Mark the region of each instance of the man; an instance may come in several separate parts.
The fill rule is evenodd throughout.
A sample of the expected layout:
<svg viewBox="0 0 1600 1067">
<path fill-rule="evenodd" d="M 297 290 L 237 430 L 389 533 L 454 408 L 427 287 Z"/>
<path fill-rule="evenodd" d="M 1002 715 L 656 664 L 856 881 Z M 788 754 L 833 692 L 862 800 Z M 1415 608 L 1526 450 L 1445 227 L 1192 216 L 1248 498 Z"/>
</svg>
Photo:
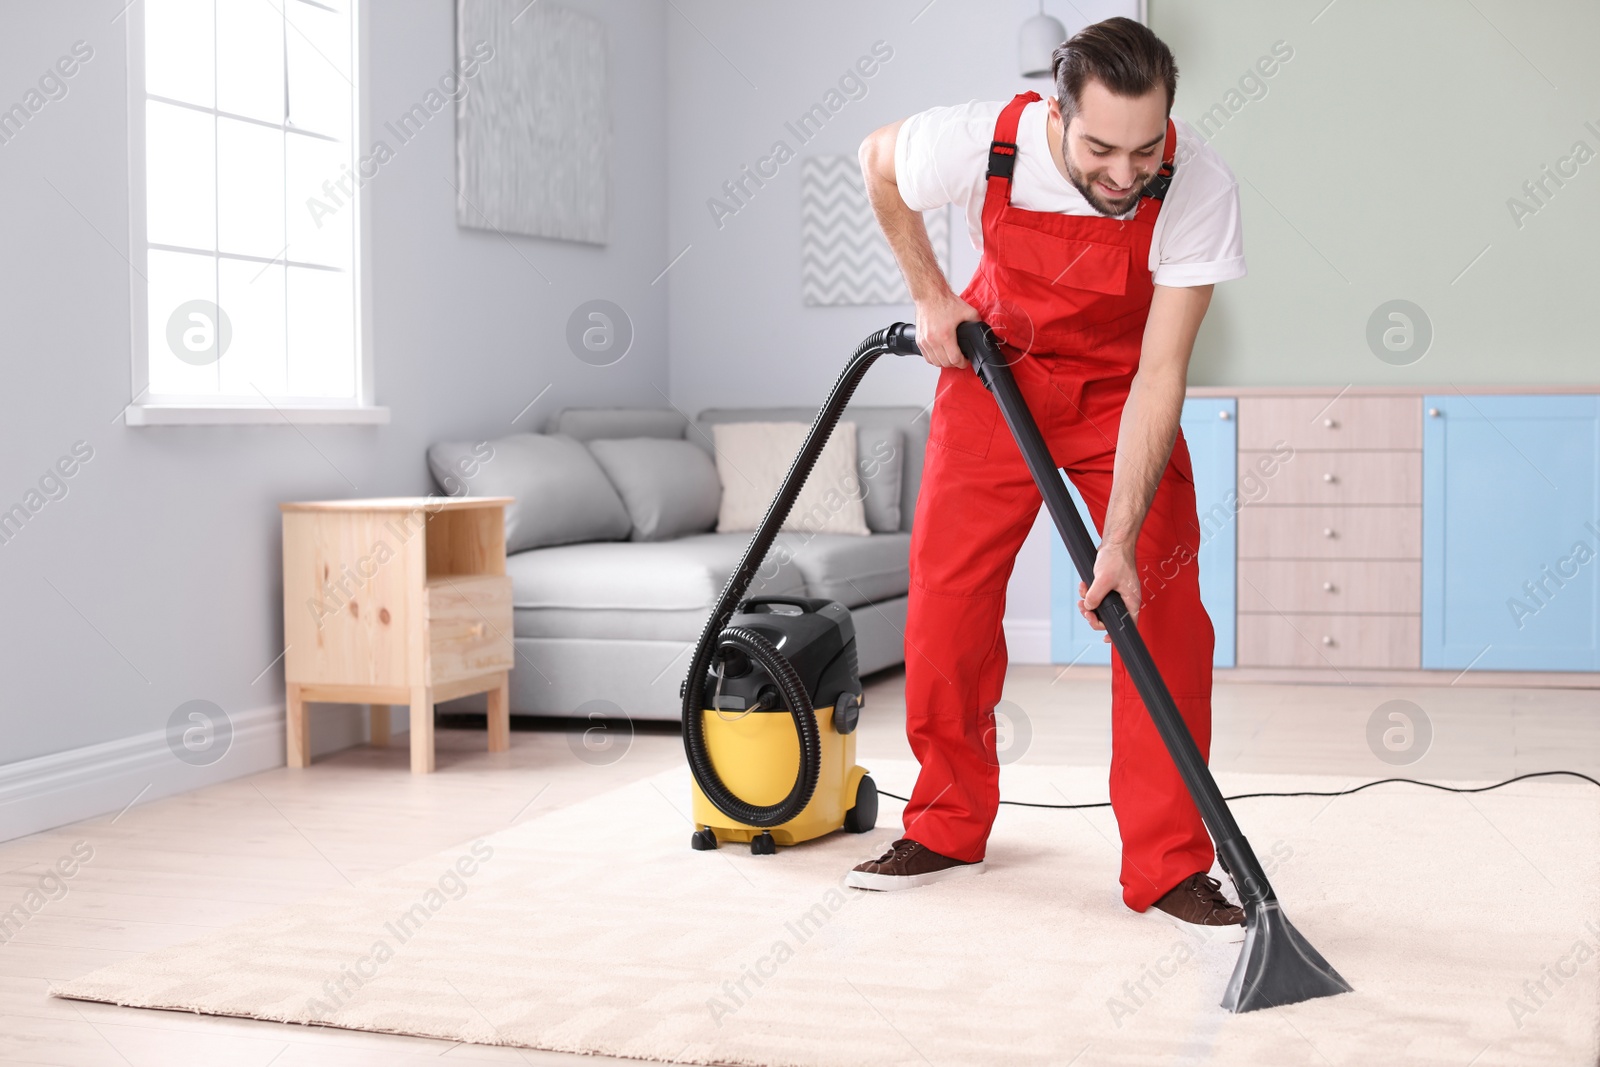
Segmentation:
<svg viewBox="0 0 1600 1067">
<path fill-rule="evenodd" d="M 1096 629 L 1105 629 L 1091 613 L 1111 589 L 1124 597 L 1202 753 L 1209 748 L 1213 628 L 1200 602 L 1196 559 L 1199 534 L 1190 456 L 1178 428 L 1192 346 L 1216 283 L 1245 275 L 1236 180 L 1224 163 L 1186 123 L 1169 119 L 1178 73 L 1169 47 L 1134 20 L 1114 18 L 1088 27 L 1055 50 L 1053 100 L 1026 93 L 1009 102 L 936 108 L 875 131 L 860 149 L 869 196 L 915 300 L 919 345 L 927 362 L 941 368 L 913 533 L 906 645 L 907 730 L 921 772 L 904 814 L 904 834 L 882 857 L 854 868 L 847 882 L 863 889 L 900 889 L 980 871 L 1000 795 L 993 720 L 1007 664 L 1002 622 L 1006 585 L 1018 550 L 1042 502 L 995 403 L 960 353 L 953 332 L 959 321 L 982 320 L 994 327 L 1055 460 L 1079 488 L 1102 535 L 1091 585 L 1079 584 L 1079 609 Z M 1244 921 L 1208 873 L 1215 857 L 1207 832 L 1120 659 L 1114 653 L 1111 797 L 1123 844 L 1122 899 L 1136 912 L 1154 906 L 1192 924 L 1227 925 Z M 981 261 L 966 291 L 957 297 L 938 268 L 919 213 L 951 202 L 964 208 Z M 1163 582 L 1141 605 L 1140 570 L 1159 569 Z"/>
</svg>

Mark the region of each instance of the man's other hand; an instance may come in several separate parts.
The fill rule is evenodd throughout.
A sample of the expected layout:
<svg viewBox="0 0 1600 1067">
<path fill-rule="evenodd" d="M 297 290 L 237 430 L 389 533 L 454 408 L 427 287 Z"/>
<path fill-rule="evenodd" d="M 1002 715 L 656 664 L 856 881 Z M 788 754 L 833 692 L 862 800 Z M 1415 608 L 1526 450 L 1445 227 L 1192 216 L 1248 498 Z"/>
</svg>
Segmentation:
<svg viewBox="0 0 1600 1067">
<path fill-rule="evenodd" d="M 1097 552 L 1093 584 L 1079 583 L 1079 610 L 1094 629 L 1105 632 L 1106 627 L 1094 613 L 1106 594 L 1114 590 L 1120 593 L 1131 617 L 1136 621 L 1142 603 L 1133 547 L 1103 542 Z M 1108 634 L 1103 641 L 1110 643 Z"/>
</svg>

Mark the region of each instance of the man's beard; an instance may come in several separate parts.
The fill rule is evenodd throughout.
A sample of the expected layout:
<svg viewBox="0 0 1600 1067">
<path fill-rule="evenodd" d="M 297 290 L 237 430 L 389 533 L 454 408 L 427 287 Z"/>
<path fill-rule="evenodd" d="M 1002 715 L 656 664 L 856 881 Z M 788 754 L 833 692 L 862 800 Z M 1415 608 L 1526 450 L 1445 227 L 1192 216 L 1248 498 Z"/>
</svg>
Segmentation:
<svg viewBox="0 0 1600 1067">
<path fill-rule="evenodd" d="M 1145 189 L 1156 176 L 1155 172 L 1142 176 L 1122 201 L 1108 201 L 1095 183 L 1089 181 L 1073 164 L 1066 152 L 1063 143 L 1062 160 L 1070 182 L 1096 211 L 1106 216 L 1120 216 L 1133 208 Z"/>
</svg>

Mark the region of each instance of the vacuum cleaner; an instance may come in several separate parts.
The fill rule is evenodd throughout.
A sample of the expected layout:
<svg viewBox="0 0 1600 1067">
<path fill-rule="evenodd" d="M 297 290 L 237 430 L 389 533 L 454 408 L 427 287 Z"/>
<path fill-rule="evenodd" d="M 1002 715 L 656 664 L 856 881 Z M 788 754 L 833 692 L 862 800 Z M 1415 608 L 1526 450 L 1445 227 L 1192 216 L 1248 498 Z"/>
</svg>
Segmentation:
<svg viewBox="0 0 1600 1067">
<path fill-rule="evenodd" d="M 775 854 L 778 845 L 790 846 L 839 830 L 862 834 L 875 828 L 879 793 L 866 770 L 855 763 L 856 737 L 863 701 L 852 618 L 845 605 L 819 598 L 745 595 L 864 372 L 886 350 L 887 331 L 878 332 L 858 349 L 820 412 L 704 627 L 682 687 L 682 736 L 693 776 L 691 848 L 711 851 L 724 842 L 748 842 L 753 854 Z"/>
<path fill-rule="evenodd" d="M 841 733 L 840 699 L 859 715 L 861 688 L 855 670 L 848 611 L 835 603 L 783 598 L 741 600 L 861 377 L 882 354 L 919 355 L 914 325 L 897 323 L 863 340 L 845 367 L 702 632 L 683 689 L 683 740 L 695 783 L 695 848 L 715 848 L 717 839 L 750 840 L 754 852 L 776 851 L 763 835 L 790 843 L 842 828 L 865 832 L 876 819 L 877 794 L 865 772 L 853 765 L 853 728 Z M 1351 987 L 1288 920 L 1260 863 L 1221 794 L 1119 592 L 1112 591 L 1095 610 L 1137 689 L 1213 840 L 1220 864 L 1233 882 L 1246 916 L 1244 944 L 1220 1005 L 1231 1012 L 1245 1012 L 1349 992 Z M 1081 578 L 1092 583 L 1096 548 L 992 332 L 984 322 L 967 322 L 956 328 L 958 346 L 996 401 Z M 723 705 L 743 701 L 750 716 L 768 715 L 767 721 L 737 730 L 746 717 L 725 720 Z M 829 671 L 816 666 L 835 642 L 851 650 L 844 664 Z M 802 629 L 797 620 L 831 609 L 833 636 L 820 646 L 817 636 L 830 626 L 824 618 Z M 813 698 L 833 701 L 829 716 L 820 713 Z M 797 606 L 795 613 L 770 611 L 773 604 Z M 829 786 L 823 789 L 825 760 L 831 760 Z"/>
<path fill-rule="evenodd" d="M 875 783 L 855 761 L 855 732 L 863 705 L 852 619 L 849 610 L 837 602 L 815 598 L 764 596 L 747 599 L 715 636 L 714 675 L 708 701 L 698 695 L 684 713 L 684 738 L 694 773 L 691 846 L 698 850 L 716 849 L 721 841 L 749 842 L 753 854 L 774 854 L 778 844 L 788 846 L 841 829 L 860 834 L 875 828 L 878 800 Z"/>
</svg>

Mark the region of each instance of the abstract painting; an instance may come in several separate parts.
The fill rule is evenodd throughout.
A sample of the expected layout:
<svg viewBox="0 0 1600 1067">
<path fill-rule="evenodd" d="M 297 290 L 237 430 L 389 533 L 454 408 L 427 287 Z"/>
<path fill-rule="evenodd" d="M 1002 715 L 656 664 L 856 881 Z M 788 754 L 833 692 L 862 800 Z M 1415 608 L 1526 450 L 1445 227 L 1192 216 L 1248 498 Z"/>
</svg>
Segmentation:
<svg viewBox="0 0 1600 1067">
<path fill-rule="evenodd" d="M 610 121 L 606 26 L 600 19 L 542 0 L 457 0 L 457 63 L 462 87 L 457 103 L 457 219 L 459 226 L 605 245 L 608 235 Z"/>
</svg>

